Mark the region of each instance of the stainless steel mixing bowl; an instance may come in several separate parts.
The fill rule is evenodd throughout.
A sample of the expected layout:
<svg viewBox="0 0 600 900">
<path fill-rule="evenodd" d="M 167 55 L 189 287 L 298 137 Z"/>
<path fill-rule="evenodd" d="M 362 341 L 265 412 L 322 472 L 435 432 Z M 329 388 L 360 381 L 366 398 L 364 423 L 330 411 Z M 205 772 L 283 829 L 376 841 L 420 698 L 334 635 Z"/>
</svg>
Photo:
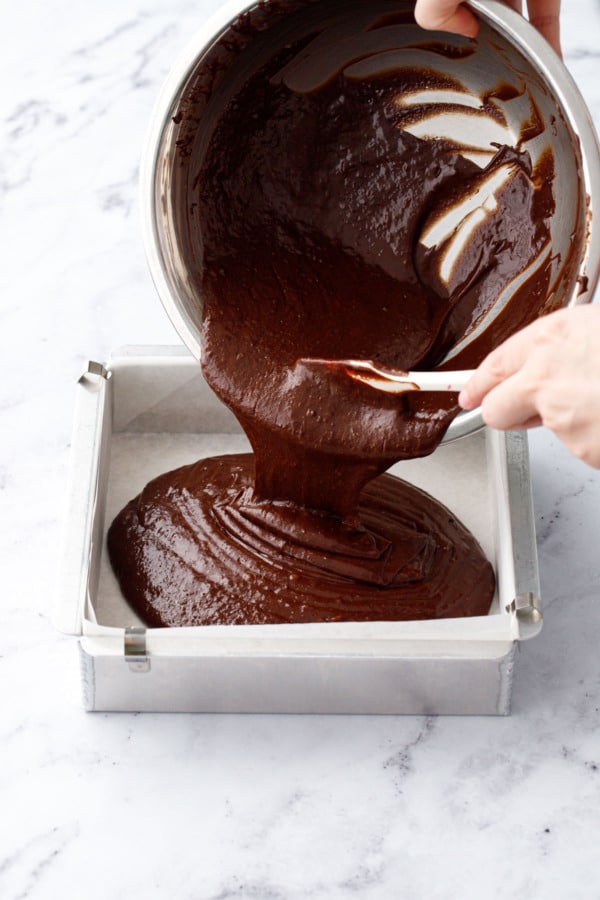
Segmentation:
<svg viewBox="0 0 600 900">
<path fill-rule="evenodd" d="M 590 301 L 598 279 L 600 260 L 600 228 L 594 222 L 594 213 L 600 205 L 600 152 L 595 132 L 583 99 L 564 65 L 536 30 L 510 8 L 495 0 L 474 0 L 470 5 L 482 23 L 475 54 L 459 61 L 426 50 L 427 42 L 439 41 L 461 48 L 468 40 L 457 36 L 425 32 L 416 25 L 406 25 L 406 48 L 416 58 L 427 56 L 427 66 L 461 81 L 473 112 L 466 116 L 452 109 L 452 97 L 436 95 L 435 89 L 418 103 L 443 101 L 446 112 L 433 114 L 416 125 L 418 137 L 458 136 L 465 146 L 465 153 L 483 164 L 494 154 L 493 142 L 516 145 L 525 123 L 533 114 L 542 124 L 541 132 L 523 145 L 535 162 L 550 146 L 554 157 L 554 191 L 556 206 L 551 225 L 551 245 L 547 250 L 553 266 L 547 309 Z M 150 267 L 159 295 L 179 335 L 195 357 L 199 358 L 202 321 L 202 299 L 200 286 L 190 278 L 180 253 L 174 175 L 181 151 L 180 110 L 185 107 L 195 74 L 220 39 L 227 37 L 240 14 L 256 9 L 263 19 L 268 16 L 269 2 L 258 4 L 235 0 L 223 6 L 198 32 L 176 62 L 163 87 L 152 117 L 142 165 L 142 195 L 144 238 Z M 506 125 L 486 113 L 483 99 L 498 83 L 516 81 L 527 91 L 511 98 L 503 108 Z M 479 410 L 460 414 L 445 434 L 446 442 L 474 431 L 483 426 Z M 210 130 L 201 116 L 196 124 L 200 140 L 208 141 Z M 492 315 L 510 298 L 510 291 L 499 299 Z M 227 53 L 220 53 L 220 68 L 227 69 Z M 348 6 L 353 0 L 326 0 Z M 319 0 L 313 2 L 313 13 L 318 16 Z M 217 91 L 213 103 L 224 103 Z M 394 9 L 412 5 L 397 3 Z M 466 104 L 464 92 L 459 103 Z M 415 49 L 420 41 L 425 49 Z M 239 52 L 231 50 L 231 60 Z"/>
</svg>

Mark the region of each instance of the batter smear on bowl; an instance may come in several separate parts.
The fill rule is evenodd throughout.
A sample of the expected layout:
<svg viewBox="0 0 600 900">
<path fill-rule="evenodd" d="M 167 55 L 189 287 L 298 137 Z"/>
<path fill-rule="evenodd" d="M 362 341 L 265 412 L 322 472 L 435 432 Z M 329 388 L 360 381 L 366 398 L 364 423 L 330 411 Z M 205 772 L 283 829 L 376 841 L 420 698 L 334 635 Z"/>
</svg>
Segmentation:
<svg viewBox="0 0 600 900">
<path fill-rule="evenodd" d="M 107 535 L 111 560 L 128 603 L 151 625 L 182 625 L 420 619 L 487 614 L 494 590 L 494 573 L 477 543 L 449 510 L 421 491 L 384 472 L 396 461 L 432 453 L 457 412 L 456 395 L 424 392 L 387 396 L 336 371 L 306 366 L 303 358 L 364 359 L 397 369 L 468 368 L 476 365 L 493 344 L 543 307 L 549 282 L 549 220 L 553 211 L 551 153 L 532 156 L 515 141 L 511 147 L 501 106 L 519 94 L 502 84 L 477 107 L 455 74 L 475 50 L 473 42 L 447 48 L 448 75 L 436 75 L 445 46 L 430 40 L 406 47 L 407 14 L 389 15 L 390 3 L 366 1 L 349 4 L 312 4 L 255 31 L 249 44 L 252 19 L 242 20 L 227 40 L 248 45 L 224 74 L 218 69 L 219 47 L 192 79 L 175 120 L 180 128 L 178 171 L 180 252 L 191 281 L 202 287 L 202 370 L 207 381 L 240 420 L 255 453 L 207 459 L 155 479 L 117 516 Z M 442 132 L 457 109 L 503 141 L 462 142 Z M 536 124 L 534 112 L 526 123 L 529 141 Z"/>
</svg>

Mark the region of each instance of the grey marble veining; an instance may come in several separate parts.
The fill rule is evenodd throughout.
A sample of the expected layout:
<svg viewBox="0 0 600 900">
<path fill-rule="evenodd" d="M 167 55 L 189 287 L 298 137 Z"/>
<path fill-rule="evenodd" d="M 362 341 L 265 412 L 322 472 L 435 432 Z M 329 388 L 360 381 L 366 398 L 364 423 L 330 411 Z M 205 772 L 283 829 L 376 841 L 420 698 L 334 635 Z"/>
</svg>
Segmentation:
<svg viewBox="0 0 600 900">
<path fill-rule="evenodd" d="M 59 541 L 75 382 L 87 358 L 105 359 L 116 345 L 177 342 L 151 284 L 141 245 L 137 185 L 138 163 L 152 104 L 172 60 L 218 0 L 124 0 L 82 5 L 34 0 L 3 9 L 2 87 L 0 91 L 0 414 L 2 425 L 0 492 L 3 516 L 0 652 L 1 739 L 0 898 L 13 900 L 84 896 L 89 900 L 137 897 L 189 900 L 339 898 L 430 900 L 503 897 L 513 900 L 599 898 L 598 836 L 600 829 L 600 475 L 571 458 L 549 434 L 539 431 L 530 439 L 545 622 L 541 635 L 521 649 L 516 669 L 513 714 L 507 718 L 86 715 L 81 710 L 76 646 L 52 630 L 49 613 Z M 600 118 L 599 50 L 600 9 L 596 0 L 569 0 L 563 14 L 564 55 L 598 125 Z"/>
</svg>

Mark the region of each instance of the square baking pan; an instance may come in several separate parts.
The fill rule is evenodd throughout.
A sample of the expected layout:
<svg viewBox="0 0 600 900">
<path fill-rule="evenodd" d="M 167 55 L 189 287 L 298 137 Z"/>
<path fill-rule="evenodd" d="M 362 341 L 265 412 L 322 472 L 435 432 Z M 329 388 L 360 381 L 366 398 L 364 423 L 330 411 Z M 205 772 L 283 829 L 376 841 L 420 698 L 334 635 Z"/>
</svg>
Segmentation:
<svg viewBox="0 0 600 900">
<path fill-rule="evenodd" d="M 115 352 L 106 364 L 91 362 L 78 383 L 65 524 L 54 613 L 56 628 L 79 638 L 84 703 L 86 710 L 402 714 L 505 714 L 509 713 L 516 645 L 540 631 L 539 581 L 526 434 L 504 434 L 487 429 L 441 446 L 429 457 L 396 464 L 390 471 L 427 491 L 447 506 L 473 533 L 496 569 L 497 590 L 488 616 L 422 621 L 145 628 L 123 599 L 106 555 L 106 530 L 115 514 L 154 476 L 202 457 L 249 451 L 248 442 L 235 418 L 204 382 L 198 363 L 181 347 L 127 347 Z"/>
</svg>

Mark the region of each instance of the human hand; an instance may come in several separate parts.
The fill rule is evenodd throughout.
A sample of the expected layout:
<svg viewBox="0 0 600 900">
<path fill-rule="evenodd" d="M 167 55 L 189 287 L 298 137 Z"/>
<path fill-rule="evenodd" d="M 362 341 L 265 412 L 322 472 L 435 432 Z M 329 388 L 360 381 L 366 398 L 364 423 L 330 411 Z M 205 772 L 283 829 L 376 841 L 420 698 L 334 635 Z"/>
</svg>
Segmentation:
<svg viewBox="0 0 600 900">
<path fill-rule="evenodd" d="M 459 403 L 465 410 L 481 406 L 485 423 L 500 430 L 517 430 L 543 425 L 551 429 L 571 452 L 592 466 L 600 469 L 600 305 L 582 305 L 543 316 L 508 339 L 485 358 L 459 396 Z"/>
<path fill-rule="evenodd" d="M 461 0 L 416 0 L 415 17 L 418 24 L 427 29 L 439 30 L 462 34 L 469 37 L 475 37 L 479 29 L 479 24 L 475 15 L 464 7 Z M 529 21 L 549 43 L 557 53 L 561 57 L 559 20 L 560 0 L 528 0 L 527 4 Z M 522 0 L 506 0 L 507 4 L 522 13 Z"/>
</svg>

